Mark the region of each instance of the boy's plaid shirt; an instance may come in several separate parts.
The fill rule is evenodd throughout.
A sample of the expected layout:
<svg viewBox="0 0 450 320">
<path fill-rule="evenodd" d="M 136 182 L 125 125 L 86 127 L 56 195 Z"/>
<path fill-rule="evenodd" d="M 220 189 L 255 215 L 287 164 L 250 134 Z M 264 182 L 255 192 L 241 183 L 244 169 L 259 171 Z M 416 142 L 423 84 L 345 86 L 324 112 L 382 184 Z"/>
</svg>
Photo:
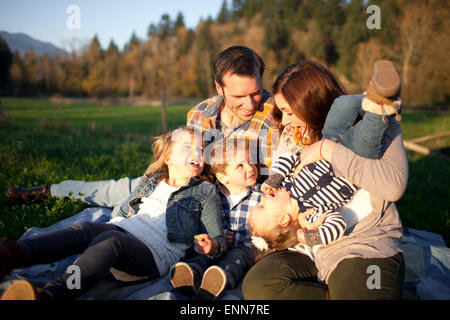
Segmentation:
<svg viewBox="0 0 450 320">
<path fill-rule="evenodd" d="M 243 198 L 232 208 L 230 208 L 230 203 L 226 195 L 224 195 L 220 189 L 220 184 L 216 180 L 216 187 L 220 197 L 220 207 L 222 214 L 223 230 L 230 230 L 234 232 L 234 239 L 231 247 L 233 248 L 241 246 L 251 247 L 251 235 L 247 220 L 250 213 L 250 210 L 260 202 L 263 195 L 260 184 L 248 188 L 248 194 Z"/>
<path fill-rule="evenodd" d="M 234 134 L 246 137 L 257 142 L 257 150 L 252 149 L 253 152 L 257 152 L 256 158 L 259 163 L 263 163 L 270 169 L 272 158 L 272 145 L 277 146 L 279 138 L 278 125 L 272 114 L 274 108 L 272 94 L 263 89 L 263 96 L 260 104 L 252 119 L 245 121 L 241 121 L 234 127 L 226 130 L 223 139 Z M 218 124 L 218 116 L 220 112 L 220 107 L 223 101 L 223 96 L 214 96 L 198 104 L 188 112 L 187 119 L 187 125 L 203 132 L 213 129 L 220 130 L 220 124 Z"/>
<path fill-rule="evenodd" d="M 247 221 L 251 209 L 259 203 L 263 194 L 259 184 L 249 188 L 249 193 L 232 208 L 230 208 L 230 204 L 227 198 L 220 189 L 219 182 L 216 181 L 216 188 L 221 200 L 221 213 L 224 230 L 230 230 L 234 232 L 234 239 L 231 247 L 235 247 L 244 246 L 251 247 L 251 235 Z"/>
</svg>

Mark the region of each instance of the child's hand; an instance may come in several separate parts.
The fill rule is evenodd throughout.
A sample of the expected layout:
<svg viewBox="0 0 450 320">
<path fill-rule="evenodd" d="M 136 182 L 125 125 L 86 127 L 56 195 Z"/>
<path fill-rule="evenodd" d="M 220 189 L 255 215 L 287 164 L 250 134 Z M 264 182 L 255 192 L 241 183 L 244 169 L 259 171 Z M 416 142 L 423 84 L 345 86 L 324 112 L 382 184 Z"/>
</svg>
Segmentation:
<svg viewBox="0 0 450 320">
<path fill-rule="evenodd" d="M 225 234 L 227 246 L 230 247 L 231 247 L 232 243 L 233 243 L 234 237 L 235 232 L 230 230 L 226 230 Z"/>
<path fill-rule="evenodd" d="M 323 214 L 317 219 L 313 222 L 308 222 L 307 217 L 313 213 L 315 209 L 313 208 L 312 208 L 300 213 L 299 212 L 298 220 L 299 224 L 302 229 L 306 231 L 310 231 L 318 229 L 323 223 L 326 218 L 327 214 Z"/>
<path fill-rule="evenodd" d="M 209 254 L 213 253 L 217 251 L 219 247 L 216 241 L 211 238 L 208 234 L 199 234 L 194 237 L 194 249 L 197 253 L 202 254 Z"/>
<path fill-rule="evenodd" d="M 277 189 L 271 186 L 264 182 L 261 186 L 261 190 L 264 194 L 268 194 L 272 196 L 274 195 L 277 190 Z"/>
</svg>

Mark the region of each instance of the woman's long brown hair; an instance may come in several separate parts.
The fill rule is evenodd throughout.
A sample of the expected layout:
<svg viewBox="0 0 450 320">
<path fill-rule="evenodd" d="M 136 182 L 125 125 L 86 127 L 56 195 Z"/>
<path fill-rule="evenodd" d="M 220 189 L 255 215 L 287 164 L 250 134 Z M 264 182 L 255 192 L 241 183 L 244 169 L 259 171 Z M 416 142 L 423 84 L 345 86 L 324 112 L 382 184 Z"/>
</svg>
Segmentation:
<svg viewBox="0 0 450 320">
<path fill-rule="evenodd" d="M 307 126 L 307 131 L 312 143 L 316 142 L 322 138 L 321 132 L 325 122 L 326 117 L 334 100 L 340 96 L 346 94 L 345 90 L 331 71 L 319 63 L 309 60 L 303 60 L 287 66 L 277 78 L 273 86 L 273 94 L 281 93 L 293 111 L 296 116 L 306 122 Z"/>
</svg>

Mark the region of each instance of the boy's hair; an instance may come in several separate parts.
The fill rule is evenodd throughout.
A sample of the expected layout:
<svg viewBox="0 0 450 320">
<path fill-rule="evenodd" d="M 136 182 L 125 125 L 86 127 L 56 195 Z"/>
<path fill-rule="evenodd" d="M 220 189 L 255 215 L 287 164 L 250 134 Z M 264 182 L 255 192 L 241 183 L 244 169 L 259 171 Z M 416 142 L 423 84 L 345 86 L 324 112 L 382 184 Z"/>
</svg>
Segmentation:
<svg viewBox="0 0 450 320">
<path fill-rule="evenodd" d="M 183 126 L 169 132 L 159 136 L 155 137 L 152 146 L 153 156 L 153 160 L 150 164 L 145 173 L 146 176 L 149 176 L 157 174 L 162 175 L 158 178 L 158 182 L 169 178 L 169 174 L 168 167 L 165 162 L 165 161 L 170 154 L 172 150 L 173 146 L 177 141 L 177 135 L 185 132 L 189 133 L 194 137 L 202 137 L 201 133 L 197 135 L 195 129 L 187 126 Z M 211 181 L 211 178 L 204 169 L 200 177 L 205 180 Z"/>
<path fill-rule="evenodd" d="M 209 163 L 212 172 L 215 176 L 219 173 L 225 174 L 225 171 L 230 162 L 236 159 L 237 154 L 238 150 L 245 150 L 245 157 L 250 156 L 249 143 L 248 139 L 241 137 L 234 136 L 222 139 L 215 142 L 211 151 L 211 157 Z"/>
<path fill-rule="evenodd" d="M 214 79 L 219 85 L 223 87 L 223 78 L 228 72 L 232 75 L 236 74 L 237 75 L 254 77 L 262 79 L 265 67 L 263 60 L 254 50 L 244 46 L 231 46 L 216 55 L 213 66 L 213 73 Z"/>
</svg>

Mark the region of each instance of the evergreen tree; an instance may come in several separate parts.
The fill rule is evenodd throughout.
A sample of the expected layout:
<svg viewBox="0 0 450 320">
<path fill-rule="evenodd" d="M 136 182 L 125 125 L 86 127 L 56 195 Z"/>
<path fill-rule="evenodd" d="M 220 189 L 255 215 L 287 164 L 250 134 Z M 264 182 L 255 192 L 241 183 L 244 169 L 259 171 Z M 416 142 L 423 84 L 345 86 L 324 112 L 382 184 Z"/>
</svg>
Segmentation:
<svg viewBox="0 0 450 320">
<path fill-rule="evenodd" d="M 227 3 L 227 0 L 223 0 L 223 2 L 221 8 L 217 17 L 217 21 L 219 24 L 223 24 L 228 22 L 230 17 L 228 16 L 230 16 Z"/>
<path fill-rule="evenodd" d="M 24 70 L 22 59 L 18 51 L 15 51 L 10 68 L 10 72 L 11 82 L 13 89 L 13 94 L 16 95 L 20 95 L 22 92 L 23 80 L 23 76 Z"/>
<path fill-rule="evenodd" d="M 366 15 L 363 14 L 363 5 L 362 0 L 352 0 L 346 9 L 346 13 L 345 22 L 341 30 L 339 42 L 337 44 L 338 54 L 339 52 L 338 68 L 348 79 L 352 79 L 352 75 L 353 65 L 357 58 L 358 44 L 365 40 L 366 24 Z"/>
<path fill-rule="evenodd" d="M 6 90 L 10 85 L 10 72 L 9 72 L 11 64 L 13 61 L 13 55 L 10 50 L 8 45 L 1 36 L 0 38 L 0 93 L 1 95 L 1 90 Z"/>
<path fill-rule="evenodd" d="M 183 12 L 178 12 L 176 19 L 174 23 L 173 27 L 175 31 L 179 29 L 180 28 L 185 27 L 184 17 L 182 13 Z"/>
</svg>

